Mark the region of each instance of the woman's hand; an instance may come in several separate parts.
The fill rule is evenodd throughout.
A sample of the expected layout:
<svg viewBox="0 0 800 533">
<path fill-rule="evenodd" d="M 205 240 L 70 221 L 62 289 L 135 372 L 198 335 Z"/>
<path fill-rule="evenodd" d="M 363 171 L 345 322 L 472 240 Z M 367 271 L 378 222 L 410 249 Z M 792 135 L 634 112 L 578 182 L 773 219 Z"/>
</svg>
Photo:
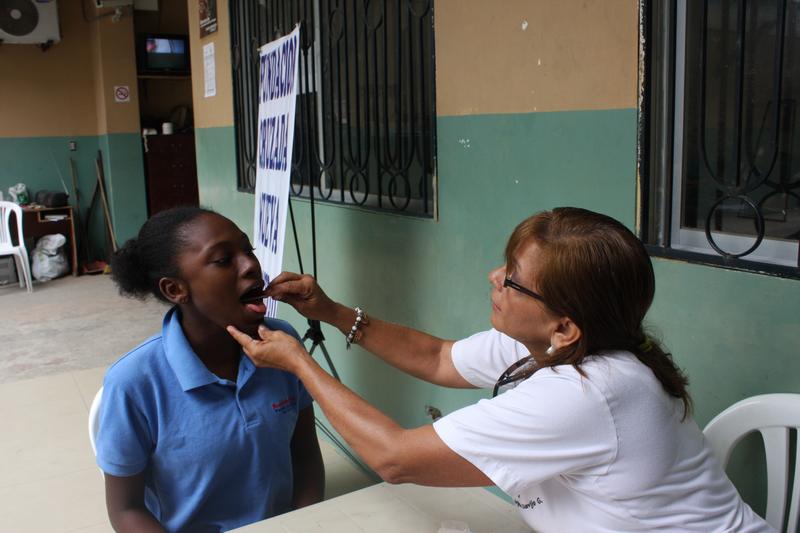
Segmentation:
<svg viewBox="0 0 800 533">
<path fill-rule="evenodd" d="M 262 325 L 258 328 L 259 339 L 254 338 L 232 326 L 226 327 L 229 334 L 242 346 L 245 353 L 257 367 L 268 367 L 286 371 L 296 374 L 298 365 L 303 362 L 305 357 L 310 357 L 302 344 L 293 337 L 281 331 L 272 331 Z"/>
<path fill-rule="evenodd" d="M 311 275 L 301 275 L 290 272 L 283 272 L 271 281 L 266 290 L 266 295 L 276 300 L 288 303 L 304 316 L 309 319 L 329 322 L 335 313 L 336 305 L 324 292 Z"/>
</svg>

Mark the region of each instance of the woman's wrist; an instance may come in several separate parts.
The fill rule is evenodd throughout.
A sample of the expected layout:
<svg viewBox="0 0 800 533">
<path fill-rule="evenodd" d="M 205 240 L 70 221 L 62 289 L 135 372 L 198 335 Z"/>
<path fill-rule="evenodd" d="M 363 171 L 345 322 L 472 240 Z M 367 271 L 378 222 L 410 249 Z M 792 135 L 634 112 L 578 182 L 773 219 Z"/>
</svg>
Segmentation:
<svg viewBox="0 0 800 533">
<path fill-rule="evenodd" d="M 315 311 L 307 316 L 308 318 L 333 325 L 338 327 L 337 322 L 336 322 L 341 305 L 335 301 L 327 298 L 326 298 L 321 302 L 317 303 Z"/>
<path fill-rule="evenodd" d="M 337 328 L 343 335 L 347 335 L 350 331 L 355 321 L 357 314 L 355 310 L 338 303 L 335 303 L 335 308 L 333 318 L 329 323 Z"/>
</svg>

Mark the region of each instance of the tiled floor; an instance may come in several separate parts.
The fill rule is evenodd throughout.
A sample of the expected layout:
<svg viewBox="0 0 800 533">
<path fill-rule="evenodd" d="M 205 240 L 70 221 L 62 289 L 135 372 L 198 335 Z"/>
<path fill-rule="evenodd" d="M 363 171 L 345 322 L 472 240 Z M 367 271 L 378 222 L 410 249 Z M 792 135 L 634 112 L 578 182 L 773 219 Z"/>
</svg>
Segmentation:
<svg viewBox="0 0 800 533">
<path fill-rule="evenodd" d="M 88 405 L 101 382 L 104 369 L 95 369 L 19 381 L 0 385 L 0 404 L 4 413 L 4 434 L 0 442 L 0 531 L 20 533 L 27 532 L 110 531 L 105 512 L 102 477 L 94 462 L 94 458 L 87 436 Z"/>
</svg>

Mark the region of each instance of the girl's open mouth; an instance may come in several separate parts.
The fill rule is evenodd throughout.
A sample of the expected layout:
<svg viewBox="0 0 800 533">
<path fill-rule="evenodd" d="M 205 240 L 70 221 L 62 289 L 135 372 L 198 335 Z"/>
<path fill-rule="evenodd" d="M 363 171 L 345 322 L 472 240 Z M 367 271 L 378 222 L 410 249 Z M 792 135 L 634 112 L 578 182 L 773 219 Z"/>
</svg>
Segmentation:
<svg viewBox="0 0 800 533">
<path fill-rule="evenodd" d="M 266 313 L 266 307 L 263 301 L 265 297 L 263 286 L 255 286 L 247 291 L 241 296 L 240 300 L 248 311 L 262 315 Z"/>
</svg>

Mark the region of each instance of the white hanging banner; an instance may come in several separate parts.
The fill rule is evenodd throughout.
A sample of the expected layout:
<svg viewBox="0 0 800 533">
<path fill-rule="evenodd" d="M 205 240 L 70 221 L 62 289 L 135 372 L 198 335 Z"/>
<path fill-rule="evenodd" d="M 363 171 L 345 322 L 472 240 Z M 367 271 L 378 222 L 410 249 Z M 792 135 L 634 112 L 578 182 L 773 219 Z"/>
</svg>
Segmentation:
<svg viewBox="0 0 800 533">
<path fill-rule="evenodd" d="M 299 41 L 299 24 L 289 35 L 260 47 L 258 130 L 257 166 L 255 196 L 254 237 L 255 253 L 261 264 L 265 285 L 282 271 L 282 265 L 289 195 L 298 75 L 297 68 Z M 276 317 L 278 303 L 271 299 L 266 300 L 267 316 Z"/>
</svg>

